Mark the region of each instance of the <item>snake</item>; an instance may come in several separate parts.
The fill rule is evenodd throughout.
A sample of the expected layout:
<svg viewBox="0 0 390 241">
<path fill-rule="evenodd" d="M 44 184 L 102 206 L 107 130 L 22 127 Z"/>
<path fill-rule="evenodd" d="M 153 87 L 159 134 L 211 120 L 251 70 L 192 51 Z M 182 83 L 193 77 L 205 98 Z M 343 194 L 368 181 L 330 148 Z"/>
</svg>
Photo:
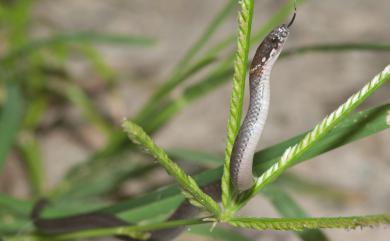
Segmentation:
<svg viewBox="0 0 390 241">
<path fill-rule="evenodd" d="M 267 118 L 270 101 L 270 76 L 272 69 L 280 54 L 289 35 L 291 27 L 296 17 L 296 11 L 288 24 L 283 24 L 275 28 L 268 34 L 257 48 L 249 69 L 249 81 L 250 97 L 248 110 L 236 136 L 231 153 L 230 164 L 230 174 L 232 187 L 235 192 L 241 193 L 253 186 L 254 178 L 252 171 L 253 159 L 256 148 L 261 136 Z M 58 218 L 44 218 L 40 215 L 49 201 L 40 198 L 35 204 L 31 212 L 31 218 L 38 232 L 47 235 L 55 235 L 97 228 L 103 228 L 125 226 L 132 224 L 119 218 L 112 214 L 102 213 L 97 211 L 68 217 Z M 198 215 L 200 213 L 200 209 L 192 205 L 188 200 L 184 200 L 174 212 L 168 217 L 168 221 L 184 219 Z M 172 240 L 185 230 L 185 226 L 152 231 L 149 241 L 163 241 Z M 221 202 L 221 181 L 219 180 L 200 188 L 217 202 Z M 123 241 L 137 241 L 136 239 L 126 236 L 115 236 Z"/>
</svg>

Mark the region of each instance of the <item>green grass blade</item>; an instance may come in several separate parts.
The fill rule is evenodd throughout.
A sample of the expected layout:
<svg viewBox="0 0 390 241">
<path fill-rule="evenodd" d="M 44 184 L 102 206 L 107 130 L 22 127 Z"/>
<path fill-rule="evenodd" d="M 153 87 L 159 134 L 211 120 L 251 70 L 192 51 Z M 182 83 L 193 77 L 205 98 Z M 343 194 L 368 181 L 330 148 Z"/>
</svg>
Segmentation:
<svg viewBox="0 0 390 241">
<path fill-rule="evenodd" d="M 284 171 L 295 162 L 306 152 L 314 146 L 324 137 L 343 119 L 381 86 L 390 78 L 390 65 L 377 75 L 358 92 L 353 95 L 341 106 L 327 117 L 320 123 L 297 144 L 287 149 L 279 160 L 257 179 L 253 188 L 243 195 L 241 202 L 238 206 L 241 206 L 245 203 L 259 191 L 268 184 L 274 180 Z"/>
<path fill-rule="evenodd" d="M 190 103 L 210 92 L 214 90 L 221 85 L 227 81 L 232 74 L 232 71 L 228 67 L 227 63 L 223 62 L 209 75 L 202 79 L 196 83 L 187 87 L 180 95 L 173 100 L 168 103 L 164 106 L 160 106 L 160 111 L 157 116 L 155 116 L 145 125 L 145 129 L 154 132 L 160 128 L 172 118 L 174 117 L 174 115 L 180 111 Z"/>
<path fill-rule="evenodd" d="M 0 112 L 0 171 L 4 163 L 15 139 L 21 125 L 23 114 L 23 99 L 19 90 L 19 86 L 10 84 L 11 85 L 6 85 L 6 88 L 2 90 L 0 88 L 1 93 L 0 94 L 4 96 L 2 106 Z"/>
<path fill-rule="evenodd" d="M 100 52 L 95 47 L 88 45 L 84 45 L 77 49 L 81 50 L 80 51 L 85 57 L 96 72 L 98 73 L 108 86 L 112 86 L 115 82 L 116 73 L 115 72 L 108 64 L 104 59 L 104 58 Z"/>
<path fill-rule="evenodd" d="M 138 126 L 132 122 L 128 121 L 124 121 L 122 125 L 124 130 L 129 136 L 130 139 L 135 143 L 140 145 L 144 148 L 155 158 L 159 161 L 162 166 L 166 169 L 169 174 L 173 176 L 183 189 L 190 196 L 190 200 L 202 206 L 216 217 L 220 217 L 220 210 L 218 204 L 209 196 L 202 191 L 199 187 L 195 180 L 184 172 L 177 164 L 170 160 L 168 156 L 163 149 L 157 146 L 147 134 Z"/>
<path fill-rule="evenodd" d="M 292 55 L 309 53 L 312 52 L 322 52 L 320 53 L 334 52 L 338 53 L 346 51 L 380 51 L 378 52 L 386 51 L 390 51 L 390 43 L 363 42 L 359 43 L 355 42 L 345 43 L 325 44 L 321 44 L 307 45 L 300 47 L 293 48 L 285 50 L 281 55 L 281 57 L 288 57 Z"/>
<path fill-rule="evenodd" d="M 238 133 L 241 121 L 242 109 L 244 94 L 245 84 L 248 62 L 248 57 L 250 45 L 250 40 L 254 0 L 241 0 L 241 8 L 238 19 L 238 26 L 237 49 L 234 66 L 234 71 L 232 91 L 230 103 L 230 113 L 228 118 L 227 137 L 224 166 L 224 170 L 222 180 L 222 202 L 225 208 L 229 207 L 230 203 L 233 199 L 232 189 L 230 179 L 230 158 L 234 142 L 235 139 Z"/>
<path fill-rule="evenodd" d="M 101 133 L 108 137 L 113 133 L 113 129 L 112 125 L 101 112 L 95 104 L 91 100 L 82 88 L 70 82 L 52 81 L 50 85 L 52 90 L 57 92 L 64 97 L 70 101 L 75 106 L 79 109 L 84 118 L 92 125 L 96 127 Z"/>
<path fill-rule="evenodd" d="M 233 218 L 228 222 L 232 225 L 237 227 L 257 229 L 260 230 L 287 230 L 302 231 L 308 229 L 328 228 L 351 229 L 367 227 L 371 227 L 377 225 L 386 224 L 390 224 L 390 214 L 385 214 L 381 215 L 356 216 L 346 217 L 331 217 L 309 218 L 259 218 L 243 217 Z"/>
<path fill-rule="evenodd" d="M 18 215 L 28 215 L 30 211 L 32 205 L 31 204 L 29 201 L 18 199 L 5 194 L 0 193 L 0 206 L 2 210 L 6 210 Z"/>
<path fill-rule="evenodd" d="M 190 161 L 195 164 L 207 167 L 214 167 L 218 166 L 222 164 L 221 158 L 218 156 L 208 153 L 197 151 L 186 149 L 182 149 L 176 148 L 174 149 L 170 149 L 167 151 L 169 155 L 170 156 L 175 159 L 182 161 Z"/>
<path fill-rule="evenodd" d="M 43 194 L 45 187 L 45 180 L 44 167 L 39 143 L 36 138 L 38 138 L 31 133 L 25 132 L 20 139 L 19 144 L 19 148 L 23 157 L 26 166 L 26 170 L 28 174 L 31 181 L 31 188 L 35 197 L 39 197 Z"/>
<path fill-rule="evenodd" d="M 138 116 L 141 117 L 147 115 L 156 103 L 160 102 L 161 99 L 169 93 L 180 84 L 188 78 L 185 78 L 191 75 L 187 74 L 190 72 L 192 74 L 198 71 L 188 71 L 194 69 L 198 70 L 201 68 L 196 68 L 196 66 L 202 66 L 202 63 L 208 62 L 217 56 L 210 57 L 206 57 L 202 59 L 193 65 L 187 68 L 187 66 L 201 49 L 202 49 L 216 31 L 233 10 L 236 4 L 236 0 L 229 0 L 223 8 L 210 23 L 204 32 L 178 63 L 172 72 L 168 80 L 160 87 L 156 91 L 151 97 L 142 109 Z"/>
<path fill-rule="evenodd" d="M 177 220 L 158 223 L 154 223 L 150 224 L 135 226 L 130 226 L 107 228 L 101 228 L 90 230 L 80 231 L 72 233 L 63 234 L 52 236 L 48 236 L 45 240 L 65 240 L 82 239 L 96 237 L 103 237 L 112 236 L 125 235 L 139 239 L 143 240 L 148 238 L 145 232 L 149 231 L 165 229 L 178 227 L 182 226 L 186 226 L 200 224 L 210 222 L 200 219 L 188 219 L 184 220 Z"/>
<path fill-rule="evenodd" d="M 292 218 L 303 218 L 307 216 L 304 210 L 285 192 L 279 188 L 273 186 L 268 188 L 264 189 L 264 193 L 271 202 L 276 209 L 283 217 Z M 323 232 L 317 229 L 313 229 L 311 230 L 306 230 L 297 232 L 297 235 L 304 241 L 327 241 L 328 239 Z"/>
<path fill-rule="evenodd" d="M 340 187 L 326 183 L 316 181 L 309 178 L 305 178 L 301 176 L 295 175 L 291 173 L 285 173 L 276 181 L 277 185 L 289 190 L 302 196 L 310 196 L 318 200 L 328 203 L 330 202 L 339 205 L 345 204 L 352 198 L 359 195 L 353 191 L 352 192 Z"/>
<path fill-rule="evenodd" d="M 176 69 L 180 71 L 182 69 L 193 59 L 208 42 L 209 40 L 212 36 L 224 22 L 226 19 L 233 11 L 237 3 L 235 0 L 229 0 L 226 4 L 210 23 L 204 32 L 200 37 L 188 51 L 177 65 L 175 68 Z"/>
<path fill-rule="evenodd" d="M 189 232 L 190 234 L 194 234 L 208 238 L 212 240 L 227 241 L 250 241 L 252 240 L 248 238 L 236 231 L 230 230 L 225 228 L 215 227 L 211 227 L 210 225 L 206 225 L 202 224 L 203 225 L 195 225 L 189 228 Z"/>
<path fill-rule="evenodd" d="M 150 46 L 155 43 L 155 40 L 151 38 L 140 36 L 122 35 L 110 34 L 106 33 L 88 32 L 76 32 L 74 33 L 62 33 L 45 38 L 34 40 L 16 49 L 11 51 L 6 54 L 0 59 L 0 63 L 12 61 L 18 58 L 23 57 L 35 51 L 40 49 L 58 44 L 71 43 L 80 43 L 101 44 L 124 45 L 128 46 L 132 46 L 145 47 Z"/>
</svg>

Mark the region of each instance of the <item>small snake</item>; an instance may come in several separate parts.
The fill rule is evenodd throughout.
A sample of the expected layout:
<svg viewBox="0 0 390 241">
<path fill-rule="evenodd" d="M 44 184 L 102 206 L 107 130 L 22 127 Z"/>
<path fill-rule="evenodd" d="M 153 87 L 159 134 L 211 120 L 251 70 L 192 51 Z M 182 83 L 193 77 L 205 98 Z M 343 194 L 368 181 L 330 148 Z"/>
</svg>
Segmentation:
<svg viewBox="0 0 390 241">
<path fill-rule="evenodd" d="M 251 64 L 249 73 L 250 91 L 250 101 L 249 108 L 235 141 L 232 149 L 230 174 L 233 186 L 236 191 L 241 192 L 250 188 L 253 184 L 253 176 L 252 171 L 253 157 L 265 123 L 269 107 L 270 91 L 270 85 L 269 81 L 272 68 L 281 52 L 289 34 L 289 29 L 296 17 L 296 11 L 288 25 L 284 24 L 276 28 L 269 33 L 257 49 Z M 129 226 L 129 223 L 111 214 L 107 214 L 95 212 L 62 218 L 56 218 L 50 219 L 42 218 L 40 214 L 46 204 L 46 200 L 40 200 L 35 205 L 31 213 L 31 218 L 35 226 L 40 233 L 53 235 L 97 228 L 124 226 Z M 201 211 L 185 200 L 167 220 L 178 220 L 195 216 Z M 173 239 L 186 229 L 183 227 L 178 227 L 169 229 L 155 231 L 151 232 L 151 236 L 148 241 L 165 241 Z M 202 190 L 220 203 L 221 196 L 220 180 L 203 187 Z M 117 236 L 117 238 L 127 241 L 135 241 L 135 239 L 125 236 Z"/>
<path fill-rule="evenodd" d="M 294 13 L 293 17 L 288 25 L 284 24 L 276 28 L 269 33 L 257 49 L 251 64 L 249 73 L 250 95 L 250 101 L 248 110 L 234 143 L 230 163 L 230 174 L 233 186 L 239 193 L 248 189 L 253 185 L 253 176 L 252 171 L 253 157 L 264 127 L 268 112 L 270 97 L 270 77 L 271 71 L 275 63 L 281 52 L 289 34 L 289 29 L 295 19 L 296 13 Z"/>
</svg>

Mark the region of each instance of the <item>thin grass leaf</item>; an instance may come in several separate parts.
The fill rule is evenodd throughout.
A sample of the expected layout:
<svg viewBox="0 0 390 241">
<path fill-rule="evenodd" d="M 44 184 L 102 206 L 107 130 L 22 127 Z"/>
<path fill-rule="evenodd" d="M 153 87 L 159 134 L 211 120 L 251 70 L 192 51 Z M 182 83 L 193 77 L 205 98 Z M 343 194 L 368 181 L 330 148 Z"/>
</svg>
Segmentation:
<svg viewBox="0 0 390 241">
<path fill-rule="evenodd" d="M 191 234 L 195 234 L 197 235 L 206 237 L 212 240 L 227 241 L 252 241 L 252 240 L 236 231 L 230 230 L 225 228 L 215 227 L 214 228 L 209 225 L 205 225 L 204 224 L 200 225 L 195 225 L 191 227 L 190 227 L 188 232 Z"/>
<path fill-rule="evenodd" d="M 145 129 L 154 132 L 160 128 L 171 119 L 175 116 L 174 115 L 180 111 L 190 103 L 198 99 L 208 93 L 214 90 L 222 84 L 225 83 L 232 74 L 227 64 L 229 63 L 223 62 L 208 76 L 207 76 L 196 83 L 185 88 L 181 95 L 178 96 L 173 100 L 169 102 L 164 106 L 158 106 L 163 110 L 159 112 L 157 116 L 155 116 L 145 125 Z"/>
<path fill-rule="evenodd" d="M 185 67 L 200 51 L 208 42 L 211 37 L 216 33 L 219 27 L 223 24 L 227 17 L 232 13 L 235 8 L 237 1 L 235 0 L 229 0 L 226 4 L 210 23 L 207 27 L 204 32 L 188 51 L 177 65 L 175 69 L 179 70 Z"/>
<path fill-rule="evenodd" d="M 349 43 L 345 43 L 325 44 L 319 44 L 309 45 L 288 49 L 281 53 L 281 57 L 288 57 L 292 55 L 309 53 L 312 52 L 322 52 L 320 53 L 334 52 L 338 53 L 348 51 L 379 51 L 381 52 L 386 51 L 390 51 L 390 43 L 364 42 L 358 43 L 354 42 Z"/>
<path fill-rule="evenodd" d="M 182 196 L 177 195 L 171 198 L 169 198 L 142 206 L 138 208 L 133 209 L 129 211 L 121 212 L 118 216 L 123 219 L 129 222 L 134 223 L 138 223 L 140 222 L 145 223 L 149 223 L 162 222 L 167 219 L 170 214 L 181 204 L 183 200 Z"/>
<path fill-rule="evenodd" d="M 266 196 L 271 202 L 276 209 L 283 217 L 292 218 L 303 218 L 307 216 L 304 210 L 285 192 L 281 189 L 274 186 L 268 186 L 263 192 Z M 322 231 L 317 229 L 312 229 L 310 230 L 298 231 L 297 234 L 303 241 L 327 241 L 328 239 Z"/>
<path fill-rule="evenodd" d="M 298 159 L 297 163 L 308 160 L 323 153 L 363 138 L 380 132 L 390 127 L 385 121 L 390 109 L 390 104 L 387 104 L 352 114 L 343 120 L 317 144 L 319 148 L 313 148 Z M 103 211 L 116 214 L 124 211 L 129 212 L 133 209 L 169 198 L 181 195 L 176 185 L 170 185 L 137 198 L 118 203 L 112 206 L 105 208 Z M 255 155 L 254 164 L 254 172 L 258 175 L 260 175 L 277 161 L 287 147 L 295 144 L 304 138 L 305 134 L 301 134 L 288 140 L 262 150 Z M 211 169 L 195 176 L 195 178 L 200 185 L 204 185 L 218 180 L 222 174 L 222 168 Z"/>
<path fill-rule="evenodd" d="M 102 133 L 109 138 L 112 134 L 114 130 L 113 129 L 112 125 L 101 112 L 95 104 L 90 99 L 83 89 L 73 83 L 69 82 L 52 81 L 50 84 L 51 89 L 57 92 L 66 98 L 78 108 L 81 112 L 84 117 Z"/>
<path fill-rule="evenodd" d="M 52 236 L 48 236 L 46 240 L 68 240 L 89 238 L 98 237 L 114 236 L 123 235 L 132 236 L 137 239 L 141 239 L 148 238 L 145 232 L 150 231 L 172 228 L 183 226 L 196 225 L 196 224 L 207 223 L 207 221 L 200 219 L 188 219 L 182 220 L 169 221 L 158 223 L 149 224 L 136 226 L 128 226 L 109 228 L 99 228 L 91 230 L 88 230 L 71 233 L 59 235 Z M 44 236 L 41 238 L 45 238 Z"/>
<path fill-rule="evenodd" d="M 44 167 L 40 147 L 35 135 L 34 137 L 32 133 L 25 132 L 21 137 L 18 145 L 24 160 L 26 166 L 26 170 L 29 176 L 31 185 L 31 190 L 35 197 L 39 197 L 43 194 L 45 187 L 45 180 Z"/>
<path fill-rule="evenodd" d="M 91 65 L 94 69 L 102 78 L 106 83 L 108 86 L 112 86 L 115 82 L 116 73 L 115 72 L 106 62 L 103 57 L 101 53 L 95 48 L 89 45 L 83 45 L 79 48 Z"/>
<path fill-rule="evenodd" d="M 189 161 L 198 165 L 204 166 L 207 167 L 214 167 L 218 166 L 222 164 L 222 159 L 218 156 L 208 153 L 197 151 L 187 149 L 183 149 L 175 148 L 176 149 L 171 149 L 167 150 L 168 154 L 173 158 L 182 161 Z"/>
<path fill-rule="evenodd" d="M 16 49 L 11 51 L 0 58 L 0 63 L 12 61 L 18 58 L 23 57 L 31 53 L 40 49 L 54 45 L 68 43 L 87 43 L 102 44 L 125 45 L 132 46 L 145 47 L 150 46 L 155 43 L 154 39 L 147 37 L 140 36 L 120 35 L 104 33 L 90 32 L 77 32 L 73 33 L 62 33 L 45 38 L 34 40 Z"/>
<path fill-rule="evenodd" d="M 2 193 L 0 193 L 0 205 L 1 209 L 0 210 L 7 210 L 11 212 L 16 215 L 25 215 L 29 213 L 32 205 L 31 204 L 29 201 L 25 200 L 18 199 Z"/>
<path fill-rule="evenodd" d="M 4 101 L 1 108 L 0 113 L 0 171 L 4 163 L 15 139 L 21 125 L 22 118 L 23 114 L 23 99 L 20 92 L 19 86 L 10 84 L 11 85 L 6 85 L 6 89 L 3 89 Z"/>
<path fill-rule="evenodd" d="M 297 144 L 289 148 L 285 151 L 280 159 L 257 179 L 253 188 L 243 195 L 241 202 L 238 206 L 242 206 L 246 202 L 265 186 L 274 180 L 286 169 L 297 161 L 297 159 L 314 146 L 324 137 L 343 119 L 381 86 L 390 78 L 390 65 L 388 65 L 382 72 L 377 75 L 358 92 L 353 95 L 342 105 L 338 109 L 332 113 L 321 122 Z"/>
<path fill-rule="evenodd" d="M 32 100 L 29 100 L 28 106 L 26 107 L 26 111 L 23 122 L 23 129 L 27 129 L 30 130 L 34 129 L 39 125 L 42 118 L 48 107 L 48 99 L 46 95 L 42 95 L 37 97 Z"/>
<path fill-rule="evenodd" d="M 199 204 L 211 213 L 218 217 L 220 216 L 220 209 L 217 203 L 209 196 L 202 191 L 199 187 L 195 180 L 184 172 L 177 164 L 170 160 L 168 156 L 164 151 L 164 150 L 157 146 L 147 134 L 137 125 L 130 121 L 124 121 L 122 124 L 124 131 L 128 134 L 130 139 L 135 143 L 140 145 L 146 149 L 154 158 L 159 161 L 161 165 L 165 168 L 168 173 L 174 177 L 186 193 L 190 195 L 191 199 Z"/>
<path fill-rule="evenodd" d="M 216 16 L 210 23 L 200 37 L 181 59 L 174 69 L 170 75 L 168 79 L 162 86 L 158 88 L 145 105 L 140 112 L 137 119 L 150 113 L 156 103 L 159 103 L 162 98 L 167 95 L 175 88 L 184 81 L 192 74 L 198 72 L 196 71 L 201 69 L 195 66 L 206 66 L 201 63 L 206 63 L 211 60 L 216 59 L 216 56 L 206 57 L 189 67 L 187 66 L 192 60 L 200 51 L 218 29 L 224 21 L 232 12 L 236 4 L 236 0 L 229 0 L 226 4 Z M 195 71 L 189 71 L 191 70 L 197 70 Z"/>
<path fill-rule="evenodd" d="M 228 118 L 227 137 L 224 166 L 224 170 L 222 180 L 222 202 L 224 207 L 226 208 L 230 207 L 230 203 L 233 199 L 232 189 L 230 179 L 230 159 L 234 141 L 238 133 L 241 121 L 242 110 L 245 84 L 248 62 L 248 58 L 250 43 L 251 28 L 254 3 L 254 0 L 241 0 L 241 9 L 239 13 L 238 22 L 237 50 L 234 65 L 234 71 L 232 91 L 230 105 L 230 113 Z"/>
<path fill-rule="evenodd" d="M 115 187 L 119 187 L 124 180 L 130 178 L 133 173 L 143 168 L 147 167 L 150 163 L 148 160 L 145 164 L 145 157 L 133 151 L 127 151 L 121 151 L 107 157 L 96 159 L 92 162 L 88 162 L 86 165 L 78 166 L 80 168 L 74 169 L 71 177 L 66 177 L 57 188 L 52 191 L 48 196 L 57 203 L 63 200 L 78 200 L 110 193 Z"/>
<path fill-rule="evenodd" d="M 308 179 L 295 175 L 291 173 L 284 173 L 275 183 L 289 190 L 292 190 L 293 192 L 303 196 L 304 195 L 313 197 L 324 202 L 331 202 L 339 205 L 346 204 L 350 198 L 354 198 L 359 195 L 353 191 L 349 191 L 339 187 L 325 183 L 320 182 L 316 182 L 315 180 Z"/>
<path fill-rule="evenodd" d="M 370 227 L 378 225 L 390 224 L 390 214 L 386 214 L 382 215 L 355 216 L 347 217 L 331 217 L 309 218 L 259 218 L 243 217 L 233 218 L 228 222 L 232 225 L 237 227 L 257 229 L 260 230 L 287 230 L 302 231 L 308 229 L 330 228 L 347 229 L 354 229 L 359 228 Z"/>
</svg>

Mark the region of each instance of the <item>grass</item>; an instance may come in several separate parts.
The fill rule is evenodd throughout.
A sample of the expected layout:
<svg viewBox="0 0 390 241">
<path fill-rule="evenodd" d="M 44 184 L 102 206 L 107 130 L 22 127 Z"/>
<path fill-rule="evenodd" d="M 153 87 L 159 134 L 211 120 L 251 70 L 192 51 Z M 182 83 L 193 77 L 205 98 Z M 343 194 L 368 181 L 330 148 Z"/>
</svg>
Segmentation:
<svg viewBox="0 0 390 241">
<path fill-rule="evenodd" d="M 268 230 L 292 230 L 299 239 L 306 241 L 329 240 L 321 228 L 339 228 L 346 229 L 390 223 L 389 214 L 343 217 L 309 217 L 306 211 L 284 190 L 292 181 L 284 173 L 292 166 L 312 159 L 321 154 L 383 131 L 390 127 L 386 121 L 390 108 L 390 103 L 379 105 L 356 112 L 355 109 L 385 83 L 390 77 L 389 66 L 320 123 L 310 130 L 257 152 L 254 158 L 254 173 L 259 177 L 251 190 L 238 196 L 233 195 L 228 169 L 231 149 L 241 121 L 245 82 L 249 60 L 248 54 L 270 30 L 287 19 L 292 10 L 292 2 L 280 7 L 258 30 L 252 30 L 251 24 L 254 6 L 254 0 L 242 0 L 239 6 L 237 38 L 234 33 L 228 34 L 213 45 L 209 45 L 238 6 L 236 1 L 230 0 L 221 7 L 204 31 L 178 62 L 162 85 L 156 88 L 152 96 L 136 115 L 123 122 L 123 130 L 113 123 L 112 118 L 98 107 L 98 98 L 69 75 L 65 66 L 71 59 L 69 53 L 76 51 L 92 68 L 92 74 L 100 77 L 100 85 L 105 89 L 119 89 L 116 71 L 105 61 L 96 45 L 103 45 L 150 49 L 157 40 L 146 36 L 129 36 L 96 32 L 59 32 L 45 38 L 37 39 L 29 37 L 28 28 L 33 3 L 25 0 L 9 4 L 0 4 L 0 19 L 7 24 L 0 26 L 5 34 L 6 51 L 0 55 L 0 97 L 0 170 L 7 161 L 17 161 L 10 158 L 10 154 L 16 154 L 27 175 L 31 200 L 22 200 L 4 193 L 0 195 L 0 234 L 7 240 L 67 240 L 124 234 L 141 239 L 147 238 L 153 230 L 191 225 L 191 234 L 228 240 L 251 240 L 238 232 L 234 227 Z M 172 120 L 179 112 L 191 104 L 233 80 L 225 155 L 205 153 L 201 150 L 163 149 L 156 144 L 151 136 Z M 40 135 L 44 135 L 47 129 L 65 128 L 79 143 L 83 142 L 74 123 L 57 113 L 59 121 L 50 126 L 45 126 L 44 117 L 53 108 L 72 108 L 80 113 L 81 120 L 103 138 L 105 143 L 85 160 L 75 165 L 57 185 L 49 190 L 44 167 L 44 156 L 41 152 Z M 94 210 L 113 214 L 135 224 L 127 227 L 96 229 L 46 237 L 35 233 L 28 216 L 34 199 L 41 196 L 50 196 L 54 204 L 43 213 L 47 217 L 59 217 Z M 319 54 L 348 51 L 364 51 L 383 52 L 390 51 L 389 43 L 381 42 L 350 42 L 329 44 L 323 43 L 307 45 L 284 50 L 280 59 L 297 58 L 308 52 L 315 52 Z M 143 176 L 151 175 L 160 165 L 176 180 L 176 184 L 164 185 L 136 197 L 130 197 L 120 200 L 122 185 L 129 181 L 144 181 Z M 281 218 L 238 217 L 236 213 L 258 193 L 265 196 L 280 214 Z M 209 212 L 201 219 L 165 220 L 185 197 L 194 205 Z M 222 178 L 222 206 L 201 190 L 201 186 Z M 180 167 L 181 161 L 187 161 L 187 165 L 202 166 L 204 171 L 192 177 Z M 302 188 L 312 188 L 313 184 L 301 180 L 293 183 Z M 229 224 L 231 228 L 214 226 L 219 223 Z M 115 203 L 107 204 L 106 198 L 115 199 Z"/>
</svg>

